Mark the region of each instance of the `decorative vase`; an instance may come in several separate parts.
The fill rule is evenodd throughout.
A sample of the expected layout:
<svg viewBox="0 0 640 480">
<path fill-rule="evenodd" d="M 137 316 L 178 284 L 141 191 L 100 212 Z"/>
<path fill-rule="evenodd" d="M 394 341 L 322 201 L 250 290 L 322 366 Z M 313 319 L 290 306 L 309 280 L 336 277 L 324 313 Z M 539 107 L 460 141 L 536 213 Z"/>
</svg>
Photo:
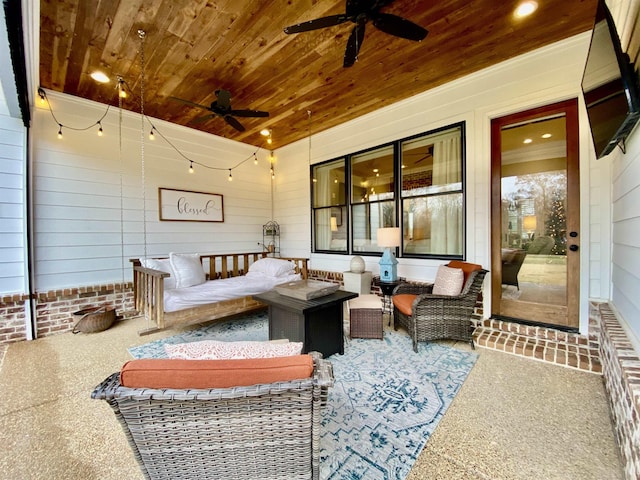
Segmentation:
<svg viewBox="0 0 640 480">
<path fill-rule="evenodd" d="M 365 262 L 363 258 L 359 256 L 355 256 L 351 259 L 350 266 L 350 271 L 356 273 L 361 273 L 365 271 Z"/>
</svg>

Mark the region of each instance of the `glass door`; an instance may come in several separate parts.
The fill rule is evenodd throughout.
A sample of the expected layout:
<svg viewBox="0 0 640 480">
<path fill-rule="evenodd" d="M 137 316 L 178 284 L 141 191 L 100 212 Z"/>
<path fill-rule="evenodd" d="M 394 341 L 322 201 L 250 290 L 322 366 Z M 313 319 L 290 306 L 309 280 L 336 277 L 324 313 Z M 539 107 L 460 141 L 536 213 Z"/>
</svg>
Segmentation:
<svg viewBox="0 0 640 480">
<path fill-rule="evenodd" d="M 571 101 L 497 119 L 492 122 L 492 311 L 494 315 L 538 323 L 574 328 L 578 328 L 579 278 L 579 206 L 577 146 L 577 102 Z"/>
</svg>

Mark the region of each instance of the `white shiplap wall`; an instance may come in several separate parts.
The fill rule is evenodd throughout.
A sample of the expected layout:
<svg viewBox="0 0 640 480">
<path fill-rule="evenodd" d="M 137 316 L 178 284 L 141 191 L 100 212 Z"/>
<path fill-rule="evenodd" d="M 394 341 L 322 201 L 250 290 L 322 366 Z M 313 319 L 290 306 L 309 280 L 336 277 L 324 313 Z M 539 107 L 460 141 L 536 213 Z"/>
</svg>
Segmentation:
<svg viewBox="0 0 640 480">
<path fill-rule="evenodd" d="M 613 251 L 611 260 L 612 268 L 612 298 L 614 306 L 636 347 L 636 351 L 640 351 L 640 125 L 636 127 L 626 146 L 625 156 L 618 150 L 610 155 L 613 159 L 612 209 Z M 608 157 L 605 161 L 611 161 Z"/>
<path fill-rule="evenodd" d="M 608 265 L 611 273 L 610 294 L 612 305 L 636 350 L 640 353 L 640 125 L 637 125 L 627 141 L 624 155 L 619 148 L 599 162 L 612 170 L 612 181 L 607 189 L 612 207 L 610 212 L 611 238 L 612 249 L 608 257 L 602 257 L 602 263 Z M 609 0 L 607 2 L 617 27 L 623 49 L 628 53 L 638 72 L 640 57 L 640 0 Z"/>
<path fill-rule="evenodd" d="M 2 89 L 0 87 L 0 294 L 19 293 L 27 293 L 26 254 L 26 231 L 25 162 L 26 131 L 20 119 L 11 117 L 9 113 Z"/>
<path fill-rule="evenodd" d="M 497 117 L 570 98 L 581 98 L 580 83 L 590 37 L 589 32 L 516 58 L 388 107 L 327 131 L 311 135 L 311 150 L 307 139 L 278 150 L 279 175 L 275 193 L 276 215 L 287 228 L 284 243 L 286 250 L 302 254 L 310 251 L 309 165 L 390 141 L 460 121 L 466 121 L 466 149 L 467 157 L 466 180 L 467 231 L 466 258 L 470 261 L 490 266 L 490 120 Z M 582 213 L 581 242 L 581 282 L 584 287 L 581 297 L 581 331 L 587 331 L 590 276 L 598 285 L 591 293 L 597 298 L 608 298 L 608 291 L 599 288 L 600 283 L 607 285 L 610 279 L 601 277 L 608 272 L 599 267 L 591 271 L 592 255 L 599 259 L 603 253 L 600 248 L 595 255 L 590 245 L 590 232 L 595 229 L 606 237 L 609 226 L 598 223 L 608 219 L 609 200 L 606 187 L 597 198 L 590 197 L 591 167 L 598 169 L 598 180 L 607 185 L 609 170 L 601 168 L 594 160 L 584 104 L 580 101 L 581 199 Z M 399 259 L 398 274 L 416 280 L 433 280 L 439 261 Z M 345 271 L 349 270 L 350 256 L 313 254 L 311 268 Z M 378 273 L 378 257 L 365 258 L 368 270 Z M 485 282 L 485 302 L 489 301 L 489 282 Z M 598 247 L 608 243 L 598 237 Z M 313 133 L 313 111 L 309 129 Z M 488 303 L 484 312 L 491 312 Z"/>
<path fill-rule="evenodd" d="M 77 128 L 92 127 L 83 132 L 63 127 L 63 139 L 57 139 L 58 126 L 47 107 L 39 104 L 34 113 L 33 129 L 35 265 L 37 291 L 64 287 L 97 284 L 131 279 L 129 257 L 166 255 L 170 252 L 224 253 L 261 251 L 262 225 L 271 218 L 271 181 L 266 150 L 258 150 L 259 165 L 254 165 L 253 154 L 258 148 L 157 120 L 151 120 L 158 130 L 176 147 L 177 151 L 157 133 L 154 141 L 147 140 L 151 125 L 145 121 L 143 128 L 140 115 L 123 111 L 120 141 L 120 116 L 117 108 L 111 108 L 102 122 L 104 136 L 98 138 L 95 123 L 104 113 L 107 106 L 52 92 L 47 92 L 55 116 L 62 125 Z M 222 194 L 224 203 L 224 223 L 159 221 L 158 187 L 163 187 Z M 193 175 L 188 172 L 189 162 L 181 154 L 196 162 Z M 233 171 L 233 182 L 228 181 L 228 169 L 238 166 Z M 196 163 L 222 169 L 208 169 Z"/>
</svg>

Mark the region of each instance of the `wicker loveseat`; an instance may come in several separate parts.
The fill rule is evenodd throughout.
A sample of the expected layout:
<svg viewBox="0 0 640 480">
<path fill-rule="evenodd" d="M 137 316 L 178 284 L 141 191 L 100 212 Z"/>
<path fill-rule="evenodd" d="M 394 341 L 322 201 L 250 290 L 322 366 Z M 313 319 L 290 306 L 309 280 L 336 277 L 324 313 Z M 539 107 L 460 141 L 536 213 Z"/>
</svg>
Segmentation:
<svg viewBox="0 0 640 480">
<path fill-rule="evenodd" d="M 124 432 L 146 479 L 282 480 L 319 478 L 319 450 L 321 407 L 326 401 L 327 390 L 333 383 L 332 366 L 313 351 L 310 355 L 246 360 L 134 360 L 103 381 L 92 393 L 92 398 L 106 400 L 112 408 Z M 216 376 L 224 387 L 206 388 Z M 266 379 L 264 383 L 234 386 L 228 384 L 254 383 L 256 379 Z M 121 383 L 140 385 L 148 384 L 153 387 L 125 387 Z M 174 389 L 161 387 L 175 384 Z"/>
<path fill-rule="evenodd" d="M 421 341 L 427 341 L 439 339 L 450 339 L 466 341 L 474 348 L 471 317 L 479 295 L 485 275 L 489 272 L 479 265 L 458 261 L 452 261 L 447 266 L 462 269 L 464 273 L 464 281 L 462 290 L 459 295 L 436 295 L 432 293 L 433 285 L 423 285 L 404 283 L 397 286 L 394 290 L 392 299 L 394 306 L 394 328 L 401 326 L 407 330 L 413 341 L 413 350 L 417 352 L 417 343 Z"/>
</svg>

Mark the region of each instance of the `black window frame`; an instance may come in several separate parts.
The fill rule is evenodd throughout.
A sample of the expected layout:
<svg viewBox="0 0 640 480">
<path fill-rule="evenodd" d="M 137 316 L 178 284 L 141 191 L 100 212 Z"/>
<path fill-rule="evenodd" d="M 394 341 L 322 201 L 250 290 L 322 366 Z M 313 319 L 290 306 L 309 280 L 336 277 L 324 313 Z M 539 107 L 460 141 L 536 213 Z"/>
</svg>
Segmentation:
<svg viewBox="0 0 640 480">
<path fill-rule="evenodd" d="M 460 135 L 461 189 L 453 192 L 449 191 L 419 196 L 422 197 L 444 195 L 448 195 L 452 193 L 460 193 L 462 197 L 461 223 L 462 251 L 460 255 L 455 254 L 409 253 L 404 251 L 404 235 L 401 247 L 396 248 L 396 255 L 401 258 L 452 260 L 464 260 L 466 256 L 466 242 L 467 238 L 466 217 L 466 186 L 466 121 L 463 120 L 427 131 L 388 142 L 336 157 L 310 166 L 310 184 L 311 238 L 311 252 L 320 254 L 381 256 L 383 251 L 367 250 L 354 251 L 353 240 L 353 207 L 360 204 L 353 202 L 352 193 L 352 159 L 361 155 L 391 146 L 393 150 L 393 171 L 394 175 L 393 210 L 395 225 L 384 225 L 400 227 L 404 232 L 403 203 L 405 199 L 402 195 L 402 147 L 403 143 L 456 128 L 460 128 Z M 345 181 L 345 204 L 331 205 L 330 209 L 337 207 L 343 208 L 345 212 L 342 216 L 342 223 L 346 222 L 346 251 L 323 249 L 316 248 L 316 212 L 328 207 L 314 207 L 314 172 L 316 168 L 340 160 L 344 161 Z M 389 200 L 377 200 L 369 204 L 377 204 Z M 417 198 L 413 196 L 408 198 Z"/>
</svg>

